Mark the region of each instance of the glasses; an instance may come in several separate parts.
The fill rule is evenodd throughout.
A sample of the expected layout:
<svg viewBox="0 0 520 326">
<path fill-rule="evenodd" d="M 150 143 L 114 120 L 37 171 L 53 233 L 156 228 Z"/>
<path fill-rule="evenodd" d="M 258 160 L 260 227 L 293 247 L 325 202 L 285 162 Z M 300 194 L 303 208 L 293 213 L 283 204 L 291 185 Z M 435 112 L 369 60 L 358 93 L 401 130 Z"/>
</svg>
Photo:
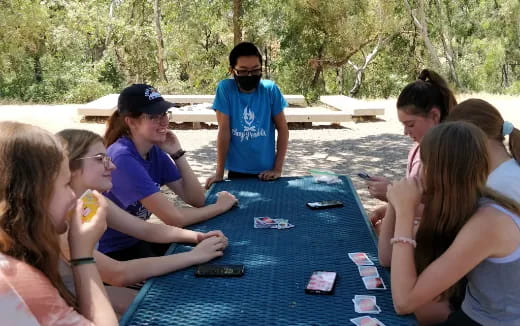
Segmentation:
<svg viewBox="0 0 520 326">
<path fill-rule="evenodd" d="M 153 122 L 154 123 L 159 123 L 165 119 L 165 118 L 169 120 L 170 115 L 169 112 L 163 112 L 165 113 L 157 114 L 151 114 L 143 113 L 144 118 Z"/>
<path fill-rule="evenodd" d="M 101 153 L 102 154 L 99 154 L 92 156 L 83 157 L 75 159 L 75 160 L 94 159 L 103 163 L 105 169 L 110 169 L 111 167 L 112 160 L 111 157 L 105 154 Z"/>
<path fill-rule="evenodd" d="M 241 70 L 233 69 L 233 70 L 237 76 L 260 76 L 262 73 L 262 69 L 258 68 L 260 69 L 246 70 Z"/>
</svg>

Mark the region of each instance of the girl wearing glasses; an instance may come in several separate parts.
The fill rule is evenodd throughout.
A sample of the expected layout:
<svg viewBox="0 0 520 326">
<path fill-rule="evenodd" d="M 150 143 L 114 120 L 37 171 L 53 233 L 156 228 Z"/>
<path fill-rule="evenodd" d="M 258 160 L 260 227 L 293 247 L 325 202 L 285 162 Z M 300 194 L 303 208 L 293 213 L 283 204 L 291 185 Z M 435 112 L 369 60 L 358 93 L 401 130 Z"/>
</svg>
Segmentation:
<svg viewBox="0 0 520 326">
<path fill-rule="evenodd" d="M 222 255 L 227 245 L 227 238 L 219 231 L 213 231 L 206 233 L 196 232 L 162 224 L 150 223 L 129 214 L 120 208 L 108 199 L 107 223 L 109 227 L 147 243 L 168 243 L 177 242 L 198 244 L 190 252 L 158 257 L 152 257 L 123 261 L 115 260 L 98 251 L 94 252 L 101 278 L 105 283 L 119 287 L 128 286 L 146 279 L 205 262 Z M 57 136 L 61 139 L 68 153 L 71 176 L 71 186 L 78 197 L 87 189 L 94 189 L 100 192 L 106 192 L 112 188 L 112 174 L 117 170 L 110 158 L 106 153 L 106 149 L 100 136 L 90 131 L 84 130 L 67 129 L 59 132 Z M 123 313 L 135 294 L 133 290 L 121 288 L 107 287 L 108 294 L 117 311 Z M 147 252 L 137 253 L 136 255 L 146 256 Z M 144 246 L 136 246 L 137 250 L 143 250 Z"/>
<path fill-rule="evenodd" d="M 100 205 L 94 217 L 87 223 L 82 223 L 81 218 L 82 203 L 77 201 L 71 186 L 69 163 L 62 147 L 53 135 L 37 127 L 14 122 L 0 122 L 0 207 L 0 303 L 0 314 L 4 325 L 117 325 L 117 319 L 108 299 L 94 260 L 92 256 L 96 243 L 106 228 L 106 217 L 107 203 L 103 196 L 94 192 Z M 70 262 L 75 283 L 75 294 L 68 290 L 59 274 L 60 250 L 59 236 L 68 230 L 68 237 L 65 241 L 70 248 Z"/>
<path fill-rule="evenodd" d="M 167 111 L 173 104 L 166 101 L 153 87 L 143 84 L 135 84 L 123 90 L 119 97 L 117 110 L 109 119 L 104 139 L 108 154 L 118 168 L 111 173 L 113 186 L 105 195 L 118 206 L 129 213 L 144 220 L 148 219 L 153 213 L 166 224 L 181 227 L 204 221 L 229 210 L 237 201 L 235 197 L 226 192 L 221 192 L 215 204 L 203 206 L 205 201 L 204 191 L 185 157 L 185 152 L 176 136 L 168 128 L 169 122 Z M 109 228 L 100 241 L 99 250 L 116 260 L 127 260 L 144 257 L 163 255 L 167 247 L 163 246 L 153 246 L 130 235 Z M 185 202 L 194 207 L 177 209 L 159 189 L 163 185 L 167 186 Z"/>
</svg>

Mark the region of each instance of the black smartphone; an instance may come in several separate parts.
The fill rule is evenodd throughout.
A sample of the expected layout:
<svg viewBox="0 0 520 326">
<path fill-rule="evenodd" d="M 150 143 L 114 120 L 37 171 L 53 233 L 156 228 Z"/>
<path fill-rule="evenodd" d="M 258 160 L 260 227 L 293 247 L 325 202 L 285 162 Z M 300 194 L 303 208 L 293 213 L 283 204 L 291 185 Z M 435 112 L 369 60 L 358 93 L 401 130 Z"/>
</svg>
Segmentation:
<svg viewBox="0 0 520 326">
<path fill-rule="evenodd" d="M 195 272 L 195 276 L 200 277 L 236 277 L 244 275 L 245 269 L 244 265 L 227 265 L 205 264 L 201 264 L 203 265 L 198 265 Z"/>
<path fill-rule="evenodd" d="M 309 294 L 332 294 L 334 290 L 337 278 L 337 272 L 321 271 L 313 272 L 305 289 L 305 292 Z"/>
<path fill-rule="evenodd" d="M 365 180 L 369 180 L 372 178 L 366 173 L 363 172 L 356 174 L 361 178 Z"/>
<path fill-rule="evenodd" d="M 338 207 L 343 207 L 343 203 L 341 201 L 335 200 L 326 200 L 328 201 L 310 202 L 309 202 L 306 204 L 309 208 L 314 209 L 322 209 Z"/>
</svg>

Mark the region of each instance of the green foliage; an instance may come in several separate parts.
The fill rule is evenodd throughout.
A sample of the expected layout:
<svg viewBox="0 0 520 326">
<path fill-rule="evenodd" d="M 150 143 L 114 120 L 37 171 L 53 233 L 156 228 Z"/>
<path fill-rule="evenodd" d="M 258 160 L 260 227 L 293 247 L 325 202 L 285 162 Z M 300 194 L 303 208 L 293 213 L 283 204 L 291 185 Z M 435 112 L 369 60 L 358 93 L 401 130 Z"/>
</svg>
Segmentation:
<svg viewBox="0 0 520 326">
<path fill-rule="evenodd" d="M 441 66 L 435 68 L 452 83 L 467 91 L 520 94 L 520 2 L 516 0 L 491 1 L 443 0 L 409 0 L 412 12 L 400 0 L 286 0 L 242 0 L 241 24 L 243 39 L 254 42 L 264 52 L 266 63 L 264 77 L 274 79 L 285 94 L 303 94 L 309 102 L 315 101 L 323 94 L 350 93 L 358 73 L 362 81 L 355 95 L 361 97 L 393 97 L 424 68 L 430 67 L 432 53 L 411 16 L 420 9 L 419 2 L 423 1 L 429 39 Z M 86 102 L 106 94 L 117 92 L 130 83 L 143 82 L 154 84 L 164 93 L 213 94 L 219 80 L 228 77 L 228 55 L 233 45 L 233 1 L 223 0 L 160 1 L 160 21 L 163 37 L 167 81 L 161 79 L 158 72 L 158 45 L 152 0 L 42 0 L 2 0 L 0 16 L 0 98 L 36 102 Z"/>
</svg>

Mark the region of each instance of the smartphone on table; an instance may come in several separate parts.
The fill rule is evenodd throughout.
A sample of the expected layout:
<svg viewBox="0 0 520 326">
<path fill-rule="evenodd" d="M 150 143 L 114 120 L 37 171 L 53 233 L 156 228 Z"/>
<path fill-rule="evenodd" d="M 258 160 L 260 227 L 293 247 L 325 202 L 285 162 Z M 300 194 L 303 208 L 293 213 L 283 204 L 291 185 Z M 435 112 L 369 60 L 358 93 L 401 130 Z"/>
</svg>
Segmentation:
<svg viewBox="0 0 520 326">
<path fill-rule="evenodd" d="M 305 292 L 309 294 L 332 294 L 334 290 L 337 278 L 337 273 L 328 271 L 316 271 L 313 272 L 305 289 Z"/>
<path fill-rule="evenodd" d="M 221 265 L 215 264 L 202 264 L 197 266 L 195 273 L 195 276 L 200 277 L 236 277 L 244 275 L 245 271 L 244 265 L 237 265 L 225 264 Z"/>
<path fill-rule="evenodd" d="M 371 180 L 371 178 L 367 173 L 361 172 L 357 174 L 359 177 L 365 180 Z"/>
<path fill-rule="evenodd" d="M 341 201 L 337 200 L 326 200 L 328 201 L 309 202 L 306 204 L 309 208 L 314 209 L 324 209 L 338 207 L 343 207 L 343 203 Z"/>
</svg>

